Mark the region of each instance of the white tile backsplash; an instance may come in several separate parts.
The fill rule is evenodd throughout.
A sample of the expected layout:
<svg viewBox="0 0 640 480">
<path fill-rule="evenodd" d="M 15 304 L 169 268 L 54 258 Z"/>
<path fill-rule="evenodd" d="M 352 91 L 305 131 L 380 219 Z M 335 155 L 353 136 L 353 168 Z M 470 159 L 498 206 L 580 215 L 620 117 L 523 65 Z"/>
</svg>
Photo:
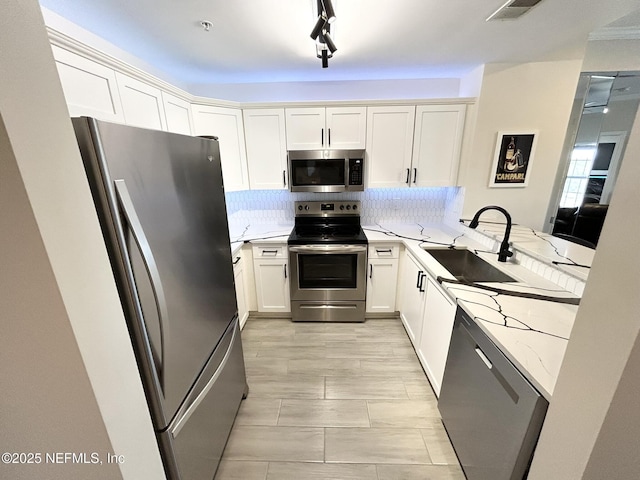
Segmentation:
<svg viewBox="0 0 640 480">
<path fill-rule="evenodd" d="M 279 224 L 294 223 L 294 202 L 308 200 L 361 200 L 361 223 L 365 225 L 380 223 L 413 223 L 417 222 L 434 223 L 452 219 L 456 221 L 460 218 L 464 196 L 464 189 L 459 187 L 448 187 L 446 188 L 409 188 L 387 189 L 368 189 L 363 192 L 329 194 L 297 193 L 281 190 L 256 190 L 236 192 L 230 192 L 226 194 L 227 211 L 234 221 L 250 224 Z"/>
</svg>

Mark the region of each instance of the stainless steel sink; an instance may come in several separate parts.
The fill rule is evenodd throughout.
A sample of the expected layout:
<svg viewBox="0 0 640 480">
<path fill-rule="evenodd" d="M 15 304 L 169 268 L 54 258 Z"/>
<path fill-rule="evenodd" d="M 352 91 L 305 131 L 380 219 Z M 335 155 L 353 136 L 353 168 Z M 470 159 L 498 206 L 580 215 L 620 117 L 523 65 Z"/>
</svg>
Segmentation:
<svg viewBox="0 0 640 480">
<path fill-rule="evenodd" d="M 490 264 L 472 252 L 466 249 L 434 248 L 422 247 L 427 252 L 447 270 L 452 275 L 458 280 L 469 282 L 515 282 L 516 280 Z"/>
</svg>

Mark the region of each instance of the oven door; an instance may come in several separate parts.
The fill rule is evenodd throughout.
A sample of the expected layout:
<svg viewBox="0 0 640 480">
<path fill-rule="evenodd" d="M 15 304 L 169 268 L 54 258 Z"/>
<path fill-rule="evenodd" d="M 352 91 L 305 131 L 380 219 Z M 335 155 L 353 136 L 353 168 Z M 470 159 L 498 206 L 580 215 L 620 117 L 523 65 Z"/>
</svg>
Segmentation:
<svg viewBox="0 0 640 480">
<path fill-rule="evenodd" d="M 290 157 L 290 190 L 293 192 L 344 192 L 346 189 L 346 185 L 348 177 L 348 163 L 345 158 L 333 159 L 312 158 L 298 159 L 294 159 Z"/>
<path fill-rule="evenodd" d="M 365 300 L 366 292 L 366 277 L 367 245 L 298 245 L 289 247 L 289 251 L 291 271 L 291 301 L 352 301 Z"/>
</svg>

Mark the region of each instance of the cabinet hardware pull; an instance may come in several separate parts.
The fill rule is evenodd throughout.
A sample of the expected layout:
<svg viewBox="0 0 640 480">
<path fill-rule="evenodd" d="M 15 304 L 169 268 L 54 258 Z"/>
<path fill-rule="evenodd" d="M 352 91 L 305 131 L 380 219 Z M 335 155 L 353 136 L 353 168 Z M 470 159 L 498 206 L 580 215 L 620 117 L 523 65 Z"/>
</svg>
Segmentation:
<svg viewBox="0 0 640 480">
<path fill-rule="evenodd" d="M 420 277 L 419 291 L 422 293 L 426 292 L 425 291 L 424 287 L 424 283 L 423 282 L 426 277 L 426 274 L 422 274 L 421 279 Z"/>
<path fill-rule="evenodd" d="M 264 249 L 266 250 L 262 250 L 262 256 L 264 256 L 266 254 L 271 254 L 275 256 L 277 256 L 278 252 L 278 250 L 270 250 Z"/>
<path fill-rule="evenodd" d="M 286 263 L 283 265 L 284 269 L 284 278 L 287 279 L 287 265 Z"/>
<path fill-rule="evenodd" d="M 413 181 L 414 185 L 416 183 L 417 173 L 417 168 L 414 168 L 414 176 Z"/>
<path fill-rule="evenodd" d="M 392 253 L 392 249 L 376 249 L 376 253 L 378 254 L 383 253 L 387 253 L 391 254 Z"/>
<path fill-rule="evenodd" d="M 286 188 L 287 185 L 286 176 L 286 170 L 283 170 L 283 184 Z"/>
<path fill-rule="evenodd" d="M 324 128 L 322 128 L 321 131 L 321 145 L 324 146 Z"/>
<path fill-rule="evenodd" d="M 369 266 L 370 267 L 369 276 L 370 280 L 372 278 L 373 266 L 371 263 Z"/>
<path fill-rule="evenodd" d="M 332 129 L 328 128 L 328 146 L 331 146 L 331 130 Z"/>
<path fill-rule="evenodd" d="M 406 175 L 406 179 L 405 183 L 409 184 L 410 178 L 410 170 L 409 168 L 405 169 L 407 170 Z"/>
<path fill-rule="evenodd" d="M 239 256 L 233 261 L 233 265 L 236 265 L 241 259 L 241 257 Z"/>
<path fill-rule="evenodd" d="M 421 288 L 422 278 L 422 274 L 424 273 L 421 269 L 418 273 L 417 279 L 416 288 Z"/>
</svg>

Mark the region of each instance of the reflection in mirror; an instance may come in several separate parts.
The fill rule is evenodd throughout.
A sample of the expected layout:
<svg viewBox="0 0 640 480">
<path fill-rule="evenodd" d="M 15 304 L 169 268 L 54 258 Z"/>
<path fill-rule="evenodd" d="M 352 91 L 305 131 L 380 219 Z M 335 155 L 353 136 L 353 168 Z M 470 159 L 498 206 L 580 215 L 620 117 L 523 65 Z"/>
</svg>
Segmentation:
<svg viewBox="0 0 640 480">
<path fill-rule="evenodd" d="M 573 146 L 568 156 L 565 176 L 553 227 L 554 235 L 594 248 L 597 244 L 624 154 L 627 138 L 633 124 L 640 100 L 640 75 L 629 72 L 624 73 L 582 74 L 576 99 L 585 100 L 574 103 L 574 108 L 580 108 L 581 112 Z"/>
</svg>

